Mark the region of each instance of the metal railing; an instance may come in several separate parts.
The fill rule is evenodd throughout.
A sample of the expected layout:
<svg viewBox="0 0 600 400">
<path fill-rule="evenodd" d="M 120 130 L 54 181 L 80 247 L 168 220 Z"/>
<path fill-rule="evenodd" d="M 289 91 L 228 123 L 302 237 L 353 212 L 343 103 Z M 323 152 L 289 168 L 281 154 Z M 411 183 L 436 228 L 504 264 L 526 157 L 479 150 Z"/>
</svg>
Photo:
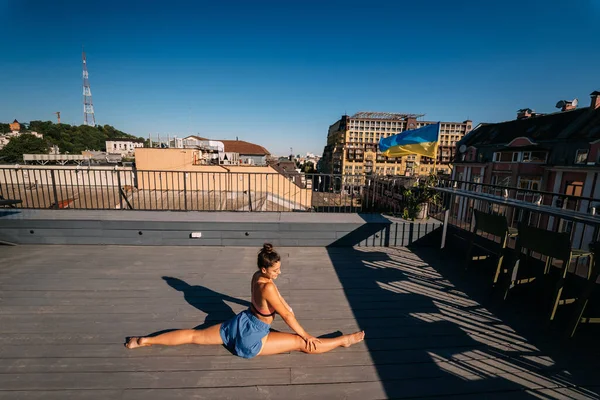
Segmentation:
<svg viewBox="0 0 600 400">
<path fill-rule="evenodd" d="M 267 172 L 187 171 L 160 171 L 138 170 L 126 167 L 28 167 L 0 166 L 0 199 L 17 199 L 23 202 L 15 207 L 34 209 L 98 209 L 195 211 L 298 212 L 323 212 L 342 213 L 381 212 L 401 215 L 406 207 L 405 190 L 413 187 L 419 181 L 413 178 L 370 175 L 310 174 Z M 513 200 L 545 208 L 588 215 L 593 219 L 597 199 L 494 185 L 439 179 L 433 185 L 440 190 L 440 197 L 428 205 L 428 215 L 443 220 L 445 209 L 451 210 L 449 223 L 462 228 L 470 227 L 473 209 L 491 210 L 505 214 L 510 225 L 515 227 L 526 218 L 516 203 L 501 205 L 494 200 Z M 588 224 L 540 212 L 527 213 L 528 222 L 553 230 L 570 232 L 574 243 L 581 245 L 593 229 L 593 221 Z M 462 189 L 465 193 L 454 193 L 449 201 L 447 192 L 441 193 L 443 188 Z M 492 196 L 490 201 L 468 196 Z"/>
<path fill-rule="evenodd" d="M 600 215 L 596 214 L 593 209 L 588 208 L 586 203 L 594 199 L 569 197 L 581 207 L 577 209 L 571 209 L 550 204 L 544 204 L 538 200 L 530 201 L 510 197 L 505 194 L 498 195 L 451 187 L 440 186 L 436 189 L 441 193 L 441 200 L 430 209 L 432 214 L 446 223 L 464 230 L 471 230 L 473 225 L 473 211 L 476 210 L 505 216 L 509 226 L 515 228 L 522 224 L 556 232 L 568 232 L 573 248 L 588 250 L 589 243 L 600 240 Z M 563 195 L 553 194 L 558 197 Z"/>
<path fill-rule="evenodd" d="M 432 199 L 425 196 L 427 215 L 442 221 L 448 216 L 447 225 L 469 231 L 473 225 L 473 209 L 504 215 L 510 227 L 517 228 L 522 223 L 552 231 L 569 233 L 573 247 L 586 249 L 590 242 L 600 239 L 600 199 L 503 186 L 442 179 L 430 180 L 430 188 L 439 194 Z M 401 216 L 408 205 L 408 199 L 404 197 L 405 190 L 420 191 L 418 181 L 399 177 L 393 178 L 374 177 L 367 180 L 365 191 L 365 198 L 370 200 L 371 209 L 375 211 L 395 214 Z"/>
<path fill-rule="evenodd" d="M 395 176 L 396 177 L 372 175 L 366 178 L 364 193 L 370 207 L 371 211 L 386 213 L 397 215 L 401 215 L 407 206 L 404 194 L 405 190 L 414 188 L 419 182 L 418 178 Z"/>
<path fill-rule="evenodd" d="M 591 208 L 600 204 L 600 199 L 596 199 L 589 197 L 580 196 L 557 193 L 523 188 L 499 185 L 486 184 L 482 183 L 465 181 L 446 179 L 440 179 L 437 186 L 458 188 L 480 193 L 489 194 L 506 198 L 519 200 L 539 204 L 555 206 L 561 208 L 573 210 L 579 210 L 586 208 L 585 212 L 592 212 Z"/>
<path fill-rule="evenodd" d="M 365 177 L 361 175 L 309 174 L 268 172 L 229 172 L 223 169 L 213 171 L 164 171 L 138 170 L 130 168 L 63 167 L 48 168 L 0 166 L 0 198 L 22 200 L 18 208 L 49 209 L 119 209 L 189 211 L 320 212 L 368 212 L 374 209 L 371 199 L 364 196 Z"/>
</svg>

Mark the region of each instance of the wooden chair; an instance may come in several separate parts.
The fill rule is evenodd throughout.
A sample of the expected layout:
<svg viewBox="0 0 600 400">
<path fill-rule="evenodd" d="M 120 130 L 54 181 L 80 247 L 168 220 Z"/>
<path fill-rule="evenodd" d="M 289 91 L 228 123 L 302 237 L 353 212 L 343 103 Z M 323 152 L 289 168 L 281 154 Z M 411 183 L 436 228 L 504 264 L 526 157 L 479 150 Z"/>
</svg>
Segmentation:
<svg viewBox="0 0 600 400">
<path fill-rule="evenodd" d="M 496 214 L 490 214 L 474 209 L 473 214 L 475 221 L 468 246 L 466 264 L 465 270 L 469 268 L 470 264 L 473 259 L 478 259 L 487 258 L 487 256 L 478 256 L 474 258 L 472 255 L 473 247 L 476 246 L 493 255 L 498 258 L 495 274 L 493 280 L 494 286 L 497 283 L 501 272 L 502 264 L 504 259 L 509 238 L 518 236 L 518 230 L 508 226 L 508 222 L 504 216 Z M 475 243 L 476 238 L 479 231 L 501 238 L 497 249 L 492 249 L 487 246 L 482 246 Z"/>
<path fill-rule="evenodd" d="M 553 260 L 557 260 L 561 262 L 562 266 L 562 270 L 555 287 L 549 319 L 553 320 L 555 316 L 558 306 L 568 304 L 575 302 L 576 298 L 562 298 L 565 280 L 567 276 L 569 266 L 572 260 L 582 257 L 590 257 L 590 268 L 588 271 L 588 279 L 591 272 L 591 268 L 593 260 L 591 251 L 572 249 L 569 233 L 554 232 L 539 228 L 520 225 L 518 229 L 519 232 L 515 249 L 517 257 L 517 259 L 512 271 L 510 283 L 505 294 L 506 299 L 508 291 L 518 285 L 534 282 L 538 278 L 540 274 L 536 274 L 529 276 L 519 278 L 519 269 L 522 262 L 528 260 L 533 252 L 537 253 L 541 256 L 547 257 L 542 273 L 544 275 L 549 275 Z M 523 249 L 527 251 L 523 255 Z"/>
<path fill-rule="evenodd" d="M 588 315 L 590 310 L 587 309 L 590 300 L 597 286 L 597 280 L 600 274 L 600 263 L 598 259 L 600 255 L 600 242 L 595 242 L 590 245 L 590 249 L 593 255 L 593 260 L 590 260 L 590 267 L 588 275 L 588 279 L 579 296 L 576 301 L 572 319 L 569 324 L 567 333 L 569 337 L 573 337 L 580 323 L 600 323 L 600 318 Z"/>
</svg>

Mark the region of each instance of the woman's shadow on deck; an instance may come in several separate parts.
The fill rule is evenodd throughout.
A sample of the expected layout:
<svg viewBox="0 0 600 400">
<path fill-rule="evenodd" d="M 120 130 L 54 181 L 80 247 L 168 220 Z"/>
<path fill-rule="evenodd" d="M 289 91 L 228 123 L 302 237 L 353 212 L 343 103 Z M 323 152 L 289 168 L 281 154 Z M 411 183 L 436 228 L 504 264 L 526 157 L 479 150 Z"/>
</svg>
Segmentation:
<svg viewBox="0 0 600 400">
<path fill-rule="evenodd" d="M 174 289 L 182 293 L 186 302 L 207 315 L 204 322 L 194 327 L 194 329 L 204 329 L 209 327 L 226 321 L 236 315 L 232 308 L 225 302 L 230 302 L 238 304 L 245 307 L 250 307 L 250 302 L 217 292 L 206 287 L 198 285 L 191 285 L 184 281 L 178 278 L 163 275 L 162 279 L 170 286 Z M 175 330 L 176 329 L 166 329 L 147 335 L 154 336 Z"/>
<path fill-rule="evenodd" d="M 162 279 L 175 290 L 182 292 L 185 300 L 201 312 L 206 313 L 206 317 L 203 323 L 193 329 L 203 329 L 216 324 L 224 322 L 236 315 L 233 309 L 225 302 L 230 302 L 238 304 L 245 307 L 250 307 L 250 302 L 217 292 L 206 287 L 198 285 L 191 285 L 181 279 L 167 276 L 163 276 Z"/>
</svg>

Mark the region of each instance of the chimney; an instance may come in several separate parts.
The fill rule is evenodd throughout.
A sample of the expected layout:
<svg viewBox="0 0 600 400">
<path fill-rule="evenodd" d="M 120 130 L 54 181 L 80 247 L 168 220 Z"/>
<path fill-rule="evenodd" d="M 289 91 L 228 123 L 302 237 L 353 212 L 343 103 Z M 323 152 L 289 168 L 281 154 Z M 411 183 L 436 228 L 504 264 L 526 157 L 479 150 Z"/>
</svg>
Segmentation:
<svg viewBox="0 0 600 400">
<path fill-rule="evenodd" d="M 590 108 L 595 110 L 596 109 L 600 109 L 600 91 L 595 91 L 590 94 L 591 96 L 591 101 Z"/>
<path fill-rule="evenodd" d="M 578 104 L 578 99 L 573 99 L 572 101 L 566 100 L 561 100 L 557 103 L 555 107 L 561 109 L 562 112 L 571 110 L 576 109 L 576 108 Z"/>
<path fill-rule="evenodd" d="M 529 108 L 524 108 L 526 109 L 521 109 L 517 111 L 517 120 L 530 118 L 533 114 L 533 110 Z"/>
</svg>

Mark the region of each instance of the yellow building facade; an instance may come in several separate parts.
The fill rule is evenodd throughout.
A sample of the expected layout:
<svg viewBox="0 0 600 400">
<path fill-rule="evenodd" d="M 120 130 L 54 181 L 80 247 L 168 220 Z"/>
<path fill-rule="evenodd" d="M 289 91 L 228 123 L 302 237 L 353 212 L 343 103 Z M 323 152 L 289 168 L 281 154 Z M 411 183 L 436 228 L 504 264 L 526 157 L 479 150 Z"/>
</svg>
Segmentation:
<svg viewBox="0 0 600 400">
<path fill-rule="evenodd" d="M 395 135 L 407 130 L 417 129 L 438 122 L 418 120 L 423 115 L 415 114 L 401 114 L 374 112 L 360 112 L 352 116 L 345 115 L 329 127 L 327 142 L 324 151 L 322 164 L 323 172 L 336 174 L 351 175 L 365 175 L 369 174 L 410 176 L 427 175 L 434 171 L 434 165 L 437 173 L 449 173 L 451 160 L 456 148 L 456 143 L 472 129 L 472 121 L 468 120 L 461 122 L 441 122 L 437 161 L 431 158 L 414 155 L 399 157 L 384 157 L 378 149 L 378 143 L 381 138 Z"/>
</svg>

